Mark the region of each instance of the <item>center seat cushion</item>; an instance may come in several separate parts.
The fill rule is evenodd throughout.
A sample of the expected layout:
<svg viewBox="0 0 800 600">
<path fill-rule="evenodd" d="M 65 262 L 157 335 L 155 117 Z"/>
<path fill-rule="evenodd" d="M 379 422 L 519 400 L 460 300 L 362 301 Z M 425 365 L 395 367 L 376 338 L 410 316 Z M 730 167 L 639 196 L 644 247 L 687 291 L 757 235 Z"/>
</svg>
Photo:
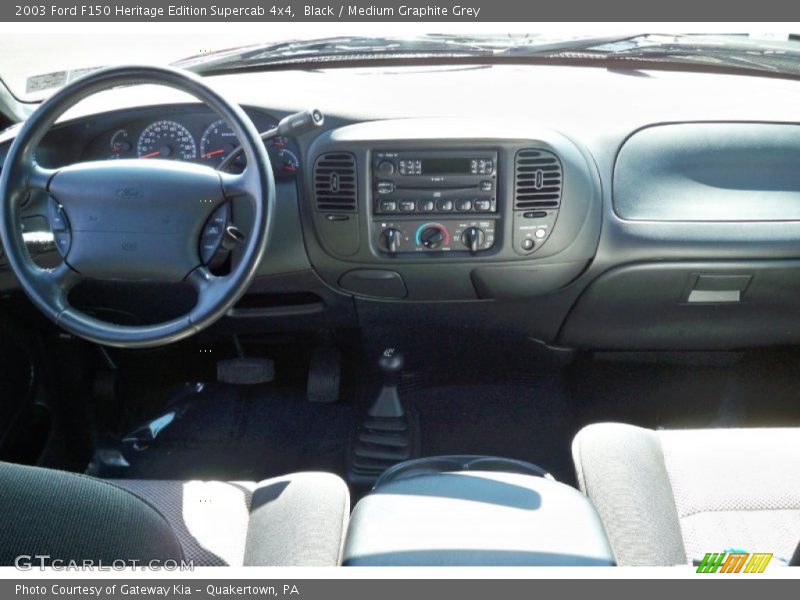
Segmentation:
<svg viewBox="0 0 800 600">
<path fill-rule="evenodd" d="M 587 499 L 576 489 L 543 477 L 504 472 L 463 471 L 422 474 L 394 479 L 380 484 L 355 506 L 348 530 L 343 560 L 344 566 L 464 566 L 573 565 L 578 566 L 613 565 L 613 558 L 600 519 Z"/>
</svg>

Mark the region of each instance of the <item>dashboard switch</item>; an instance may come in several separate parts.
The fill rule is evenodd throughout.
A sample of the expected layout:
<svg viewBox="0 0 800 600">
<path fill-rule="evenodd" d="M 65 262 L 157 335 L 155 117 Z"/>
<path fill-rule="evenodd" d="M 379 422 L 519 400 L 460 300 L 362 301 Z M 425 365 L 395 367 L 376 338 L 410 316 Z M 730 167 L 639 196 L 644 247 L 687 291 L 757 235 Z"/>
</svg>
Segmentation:
<svg viewBox="0 0 800 600">
<path fill-rule="evenodd" d="M 390 181 L 380 181 L 377 185 L 377 192 L 380 194 L 389 194 L 395 191 L 395 184 Z"/>
<path fill-rule="evenodd" d="M 229 205 L 225 203 L 217 208 L 205 224 L 202 234 L 200 244 L 200 255 L 203 262 L 207 265 L 211 265 L 218 262 L 218 253 L 228 226 L 229 216 Z"/>
<path fill-rule="evenodd" d="M 390 176 L 395 172 L 395 167 L 394 163 L 388 160 L 382 160 L 378 165 L 377 169 L 379 173 L 385 176 Z"/>
<path fill-rule="evenodd" d="M 397 253 L 400 247 L 402 238 L 402 233 L 398 230 L 394 228 L 388 228 L 381 233 L 380 239 L 381 245 L 389 254 L 393 254 Z"/>
<path fill-rule="evenodd" d="M 48 214 L 48 218 L 51 229 L 53 232 L 62 231 L 68 231 L 68 224 L 62 206 L 55 200 L 51 198 L 49 202 Z"/>
<path fill-rule="evenodd" d="M 420 237 L 420 241 L 425 248 L 432 249 L 438 249 L 446 240 L 445 234 L 440 226 L 429 226 L 422 230 L 419 235 Z"/>
<path fill-rule="evenodd" d="M 437 201 L 437 211 L 444 211 L 448 212 L 453 210 L 454 204 L 452 200 L 445 199 L 441 199 Z"/>
<path fill-rule="evenodd" d="M 69 252 L 71 244 L 71 233 L 67 230 L 65 231 L 56 231 L 54 234 L 54 241 L 57 249 L 59 253 L 62 257 L 66 257 Z"/>
<path fill-rule="evenodd" d="M 459 200 L 456 204 L 457 210 L 463 212 L 472 211 L 472 200 Z"/>
<path fill-rule="evenodd" d="M 462 236 L 462 242 L 468 248 L 470 252 L 474 253 L 478 251 L 485 241 L 485 234 L 479 227 L 469 227 L 464 232 Z"/>
</svg>

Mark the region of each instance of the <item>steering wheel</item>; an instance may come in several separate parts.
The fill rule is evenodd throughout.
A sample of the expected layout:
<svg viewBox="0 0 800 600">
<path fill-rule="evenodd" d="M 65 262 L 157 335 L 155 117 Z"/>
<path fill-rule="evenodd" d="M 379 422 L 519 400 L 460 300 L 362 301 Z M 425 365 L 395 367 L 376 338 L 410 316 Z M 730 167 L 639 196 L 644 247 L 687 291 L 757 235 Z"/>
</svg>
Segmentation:
<svg viewBox="0 0 800 600">
<path fill-rule="evenodd" d="M 10 265 L 30 299 L 47 316 L 69 333 L 102 345 L 131 348 L 153 347 L 181 340 L 216 322 L 241 296 L 251 283 L 270 237 L 275 190 L 269 156 L 252 121 L 239 106 L 225 99 L 194 75 L 169 68 L 129 66 L 99 70 L 69 84 L 43 103 L 26 121 L 9 149 L 0 179 L 0 235 Z M 115 87 L 136 84 L 159 84 L 186 92 L 205 104 L 229 124 L 243 149 L 248 166 L 239 174 L 224 173 L 208 167 L 178 161 L 126 159 L 77 163 L 60 169 L 49 169 L 37 164 L 33 151 L 60 115 L 88 96 Z M 197 294 L 197 302 L 187 314 L 155 325 L 132 326 L 110 323 L 84 313 L 69 305 L 68 294 L 82 278 L 163 282 L 189 282 Z M 22 201 L 34 190 L 50 194 L 49 218 L 63 262 L 54 269 L 42 269 L 31 260 L 22 237 L 20 212 Z M 213 275 L 203 258 L 202 244 L 218 242 L 223 231 L 209 224 L 222 224 L 223 230 L 227 207 L 234 196 L 246 196 L 252 205 L 253 225 L 227 275 Z"/>
</svg>

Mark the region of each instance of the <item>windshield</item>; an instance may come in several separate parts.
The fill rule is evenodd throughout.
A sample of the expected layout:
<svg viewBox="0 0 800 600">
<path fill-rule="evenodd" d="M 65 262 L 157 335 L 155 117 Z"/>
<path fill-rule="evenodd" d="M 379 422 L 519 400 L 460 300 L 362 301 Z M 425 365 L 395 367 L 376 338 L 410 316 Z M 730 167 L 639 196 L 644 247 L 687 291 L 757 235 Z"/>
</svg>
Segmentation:
<svg viewBox="0 0 800 600">
<path fill-rule="evenodd" d="M 446 61 L 470 58 L 492 60 L 536 58 L 540 61 L 557 60 L 562 64 L 570 61 L 615 60 L 631 62 L 684 64 L 710 68 L 722 66 L 743 71 L 800 76 L 800 38 L 786 34 L 761 35 L 747 34 L 689 34 L 565 35 L 516 33 L 510 34 L 433 34 L 383 37 L 347 36 L 328 38 L 295 36 L 291 39 L 259 30 L 234 34 L 218 33 L 211 35 L 175 32 L 152 34 L 114 32 L 81 36 L 78 44 L 74 33 L 50 33 L 46 35 L 6 33 L 0 36 L 0 76 L 15 96 L 26 103 L 40 101 L 67 83 L 94 69 L 121 64 L 173 65 L 202 73 L 229 72 L 244 68 L 316 68 L 343 63 L 354 65 L 384 59 L 399 61 L 423 58 Z"/>
</svg>

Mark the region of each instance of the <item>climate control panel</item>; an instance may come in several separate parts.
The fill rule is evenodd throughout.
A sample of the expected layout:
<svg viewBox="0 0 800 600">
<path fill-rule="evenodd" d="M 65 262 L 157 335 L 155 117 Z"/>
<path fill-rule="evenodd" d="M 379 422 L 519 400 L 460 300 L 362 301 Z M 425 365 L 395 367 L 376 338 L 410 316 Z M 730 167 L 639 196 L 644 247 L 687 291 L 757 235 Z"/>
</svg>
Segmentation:
<svg viewBox="0 0 800 600">
<path fill-rule="evenodd" d="M 494 246 L 496 233 L 496 219 L 479 219 L 467 217 L 454 219 L 426 220 L 374 219 L 372 235 L 377 251 L 387 255 L 393 255 L 409 253 L 452 252 L 463 252 L 476 253 L 489 250 Z"/>
</svg>

